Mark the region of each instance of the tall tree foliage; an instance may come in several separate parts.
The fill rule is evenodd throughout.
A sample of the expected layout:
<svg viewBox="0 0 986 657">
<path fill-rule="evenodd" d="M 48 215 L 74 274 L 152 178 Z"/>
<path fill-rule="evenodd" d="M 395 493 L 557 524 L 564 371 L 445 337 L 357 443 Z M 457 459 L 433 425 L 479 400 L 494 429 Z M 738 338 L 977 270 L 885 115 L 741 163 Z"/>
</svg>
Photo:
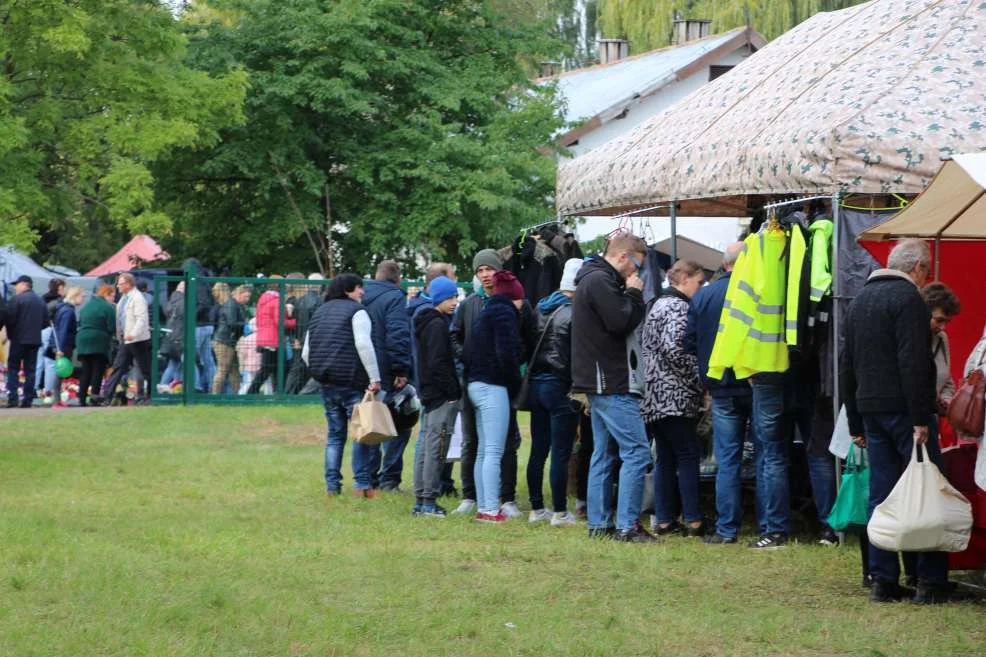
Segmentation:
<svg viewBox="0 0 986 657">
<path fill-rule="evenodd" d="M 542 148 L 561 124 L 551 89 L 540 89 L 531 83 L 528 66 L 559 46 L 538 23 L 510 23 L 485 0 L 214 0 L 209 7 L 237 19 L 203 24 L 189 17 L 193 64 L 218 76 L 242 66 L 251 75 L 245 125 L 224 131 L 222 143 L 207 151 L 187 150 L 161 168 L 161 191 L 181 218 L 172 248 L 239 272 L 326 266 L 329 246 L 333 266 L 366 271 L 376 259 L 393 256 L 412 263 L 420 253 L 464 262 L 476 247 L 503 243 L 520 227 L 551 213 L 555 163 Z"/>
<path fill-rule="evenodd" d="M 8 0 L 0 4 L 0 218 L 0 244 L 9 243 L 84 269 L 120 246 L 115 237 L 125 231 L 164 234 L 171 228 L 171 218 L 155 203 L 150 165 L 176 148 L 198 148 L 216 143 L 219 129 L 240 119 L 246 76 L 230 68 L 217 78 L 184 66 L 185 39 L 168 10 L 154 0 L 75 0 L 71 2 Z"/>
<path fill-rule="evenodd" d="M 749 23 L 768 39 L 775 38 L 817 12 L 840 9 L 857 4 L 866 0 L 601 0 L 599 21 L 603 35 L 609 38 L 628 38 L 635 53 L 669 45 L 671 38 L 672 22 L 676 13 L 683 18 L 712 20 L 712 32 L 722 32 Z"/>
</svg>

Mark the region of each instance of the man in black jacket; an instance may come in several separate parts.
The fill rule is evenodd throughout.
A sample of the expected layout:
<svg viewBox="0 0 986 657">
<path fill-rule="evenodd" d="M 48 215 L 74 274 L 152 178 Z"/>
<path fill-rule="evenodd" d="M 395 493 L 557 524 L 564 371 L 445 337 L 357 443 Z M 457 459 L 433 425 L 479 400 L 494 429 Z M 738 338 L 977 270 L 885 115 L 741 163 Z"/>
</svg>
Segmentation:
<svg viewBox="0 0 986 657">
<path fill-rule="evenodd" d="M 400 265 L 391 259 L 378 264 L 374 280 L 366 281 L 364 305 L 373 325 L 372 331 L 373 343 L 377 354 L 384 391 L 389 395 L 407 385 L 411 364 L 411 323 L 406 311 L 406 293 L 400 288 L 401 274 Z M 397 437 L 374 449 L 370 464 L 374 488 L 391 491 L 397 491 L 402 478 L 403 456 L 412 429 L 408 428 L 399 432 Z"/>
<path fill-rule="evenodd" d="M 492 249 L 482 249 L 473 258 L 473 270 L 481 285 L 460 304 L 453 318 L 451 327 L 452 341 L 458 362 L 462 363 L 464 354 L 468 352 L 471 341 L 473 326 L 492 294 L 494 274 L 503 268 L 503 261 L 498 252 Z M 473 470 L 478 442 L 474 410 L 467 394 L 463 394 L 461 405 L 462 421 L 462 454 L 460 465 L 462 484 L 462 501 L 453 513 L 471 513 L 476 510 L 476 492 Z M 511 409 L 508 436 L 501 465 L 501 511 L 511 519 L 523 516 L 515 503 L 517 476 L 517 450 L 521 441 L 515 411 Z M 537 318 L 532 306 L 526 300 L 520 310 L 520 332 L 523 350 L 522 362 L 526 362 L 537 338 Z M 466 380 L 467 373 L 462 366 L 462 380 Z"/>
<path fill-rule="evenodd" d="M 35 374 L 38 350 L 41 344 L 41 333 L 49 320 L 46 305 L 33 290 L 33 281 L 30 276 L 22 275 L 11 284 L 14 288 L 15 294 L 7 309 L 5 322 L 9 344 L 7 371 L 8 408 L 29 408 L 35 398 Z M 22 367 L 25 375 L 24 394 L 19 400 L 19 375 Z"/>
<path fill-rule="evenodd" d="M 645 474 L 650 458 L 647 435 L 640 412 L 640 402 L 644 384 L 642 355 L 639 344 L 640 328 L 646 312 L 642 292 L 644 284 L 638 274 L 647 250 L 644 240 L 627 233 L 616 236 L 610 241 L 604 258 L 595 257 L 584 264 L 576 279 L 577 287 L 572 316 L 572 354 L 573 392 L 587 394 L 592 417 L 594 445 L 589 475 L 587 505 L 590 537 L 614 535 L 620 540 L 630 542 L 655 541 L 639 524 Z M 622 460 L 615 526 L 612 509 L 613 470 L 617 454 Z"/>
<path fill-rule="evenodd" d="M 930 266 L 930 251 L 925 241 L 909 239 L 898 243 L 890 253 L 887 268 L 873 272 L 849 309 L 845 327 L 845 343 L 840 362 L 841 393 L 846 405 L 850 431 L 857 445 L 867 447 L 870 469 L 869 514 L 887 498 L 910 459 L 914 444 L 926 446 L 928 456 L 940 469 L 941 459 L 935 422 L 935 374 L 931 354 L 930 314 L 919 292 L 927 277 Z M 869 598 L 875 603 L 898 600 L 912 593 L 898 585 L 900 569 L 897 554 L 878 549 L 871 545 L 869 549 L 869 567 L 874 581 Z M 942 552 L 921 552 L 917 558 L 918 589 L 914 602 L 933 603 L 947 601 L 947 555 Z"/>
<path fill-rule="evenodd" d="M 445 518 L 447 511 L 435 503 L 441 488 L 440 479 L 457 413 L 457 405 L 462 393 L 455 364 L 455 357 L 449 330 L 450 319 L 458 304 L 458 290 L 455 282 L 444 276 L 430 281 L 429 292 L 433 306 L 423 308 L 416 314 L 414 322 L 419 361 L 418 374 L 419 378 L 418 393 L 423 407 L 422 423 L 425 427 L 415 447 L 414 470 L 414 483 L 416 502 L 412 514 Z"/>
<path fill-rule="evenodd" d="M 305 293 L 295 300 L 294 317 L 297 323 L 295 331 L 297 343 L 303 344 L 313 315 L 323 302 L 322 297 L 323 287 L 318 284 L 304 286 Z M 302 358 L 296 357 L 291 361 L 291 367 L 285 383 L 285 393 L 290 394 L 300 394 L 310 379 L 310 374 L 307 365 Z M 308 276 L 308 281 L 320 281 L 324 280 L 321 274 L 313 273 Z"/>
</svg>

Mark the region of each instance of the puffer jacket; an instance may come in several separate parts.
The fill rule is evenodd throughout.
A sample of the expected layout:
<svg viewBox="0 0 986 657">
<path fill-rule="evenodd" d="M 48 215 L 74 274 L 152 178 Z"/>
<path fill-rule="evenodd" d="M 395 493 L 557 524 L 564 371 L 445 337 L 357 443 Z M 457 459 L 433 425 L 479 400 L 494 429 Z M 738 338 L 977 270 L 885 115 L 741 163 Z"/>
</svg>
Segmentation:
<svg viewBox="0 0 986 657">
<path fill-rule="evenodd" d="M 570 385 L 571 381 L 571 335 L 572 303 L 570 299 L 559 291 L 538 302 L 538 319 L 541 343 L 531 367 L 531 376 L 549 375 Z"/>
<path fill-rule="evenodd" d="M 698 417 L 701 412 L 703 397 L 703 384 L 699 374 L 697 357 L 685 349 L 685 337 L 689 307 L 688 296 L 671 287 L 654 304 L 647 318 L 643 333 L 642 346 L 645 363 L 645 392 L 641 410 L 645 422 L 652 422 L 668 417 Z"/>
<path fill-rule="evenodd" d="M 278 328 L 280 312 L 280 298 L 278 292 L 269 290 L 262 294 L 258 301 L 256 313 L 257 347 L 278 348 Z M 285 333 L 296 328 L 296 319 L 285 317 L 284 322 L 284 329 Z"/>
</svg>

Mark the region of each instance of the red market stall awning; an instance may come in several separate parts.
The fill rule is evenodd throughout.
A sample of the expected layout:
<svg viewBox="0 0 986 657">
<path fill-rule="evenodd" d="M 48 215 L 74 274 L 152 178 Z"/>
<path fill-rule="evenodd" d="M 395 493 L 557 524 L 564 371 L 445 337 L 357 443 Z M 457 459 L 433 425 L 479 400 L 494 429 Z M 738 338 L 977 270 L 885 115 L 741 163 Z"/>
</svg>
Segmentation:
<svg viewBox="0 0 986 657">
<path fill-rule="evenodd" d="M 142 263 L 166 260 L 170 259 L 170 255 L 162 250 L 155 240 L 145 234 L 136 236 L 116 253 L 108 259 L 87 273 L 86 276 L 106 276 L 126 271 L 139 267 Z"/>
</svg>

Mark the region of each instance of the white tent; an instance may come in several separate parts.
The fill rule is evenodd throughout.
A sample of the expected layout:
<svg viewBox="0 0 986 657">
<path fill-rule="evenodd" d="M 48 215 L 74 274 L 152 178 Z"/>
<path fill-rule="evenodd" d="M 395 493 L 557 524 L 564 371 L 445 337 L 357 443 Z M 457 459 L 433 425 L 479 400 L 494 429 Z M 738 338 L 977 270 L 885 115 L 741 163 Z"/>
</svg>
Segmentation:
<svg viewBox="0 0 986 657">
<path fill-rule="evenodd" d="M 48 282 L 54 278 L 63 278 L 68 284 L 80 286 L 88 292 L 92 292 L 96 285 L 100 284 L 100 279 L 89 277 L 68 277 L 47 269 L 13 247 L 14 246 L 0 246 L 0 293 L 6 297 L 12 294 L 12 288 L 9 284 L 22 275 L 31 276 L 35 290 L 41 295 L 47 290 Z"/>
<path fill-rule="evenodd" d="M 819 13 L 770 43 L 727 74 L 706 85 L 632 131 L 564 165 L 559 169 L 556 202 L 561 215 L 603 214 L 615 208 L 642 207 L 659 201 L 784 194 L 883 193 L 919 194 L 931 180 L 945 156 L 986 150 L 986 4 L 979 0 L 874 0 L 837 12 Z"/>
</svg>

